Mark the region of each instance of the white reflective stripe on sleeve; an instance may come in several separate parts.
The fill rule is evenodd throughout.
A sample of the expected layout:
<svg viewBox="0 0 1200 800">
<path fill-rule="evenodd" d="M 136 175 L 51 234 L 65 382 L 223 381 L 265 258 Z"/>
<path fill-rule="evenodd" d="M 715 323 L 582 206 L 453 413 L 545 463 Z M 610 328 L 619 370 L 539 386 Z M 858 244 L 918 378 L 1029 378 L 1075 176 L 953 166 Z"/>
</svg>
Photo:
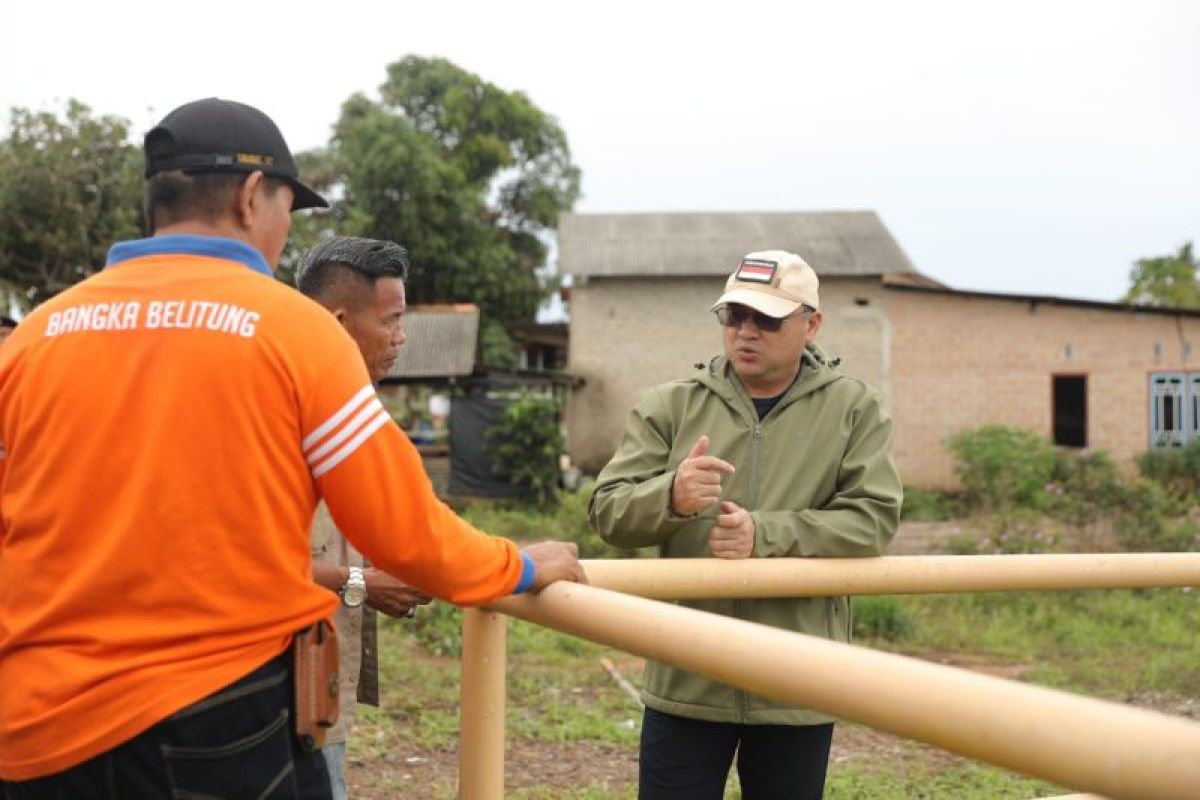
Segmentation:
<svg viewBox="0 0 1200 800">
<path fill-rule="evenodd" d="M 377 396 L 373 397 L 349 422 L 344 425 L 338 433 L 330 437 L 320 446 L 306 456 L 308 463 L 311 467 L 321 460 L 330 452 L 359 431 L 366 422 L 380 412 L 387 414 Z"/>
<path fill-rule="evenodd" d="M 314 479 L 321 477 L 348 457 L 375 432 L 383 426 L 391 421 L 390 415 L 381 407 L 377 416 L 370 419 L 353 438 L 323 462 L 313 467 L 312 475 Z"/>
<path fill-rule="evenodd" d="M 374 386 L 369 383 L 360 390 L 345 404 L 341 407 L 324 422 L 311 432 L 302 442 L 302 450 L 306 452 L 350 415 L 369 397 L 375 394 Z"/>
</svg>

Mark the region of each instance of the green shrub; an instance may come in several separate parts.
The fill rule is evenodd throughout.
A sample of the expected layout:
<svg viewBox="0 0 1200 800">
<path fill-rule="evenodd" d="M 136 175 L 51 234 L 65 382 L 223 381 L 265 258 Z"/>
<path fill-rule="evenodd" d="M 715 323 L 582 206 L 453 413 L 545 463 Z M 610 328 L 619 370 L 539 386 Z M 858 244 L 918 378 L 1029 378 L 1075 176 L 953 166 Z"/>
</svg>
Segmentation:
<svg viewBox="0 0 1200 800">
<path fill-rule="evenodd" d="M 1153 480 L 1143 478 L 1122 489 L 1115 504 L 1114 517 L 1116 539 L 1122 550 L 1138 552 L 1177 552 L 1197 549 L 1197 531 L 1194 521 L 1189 517 L 1179 518 L 1187 512 L 1186 503 Z"/>
<path fill-rule="evenodd" d="M 1141 475 L 1156 482 L 1177 498 L 1189 498 L 1200 494 L 1200 438 L 1181 448 L 1164 448 L 1151 450 L 1137 457 L 1137 466 Z"/>
<path fill-rule="evenodd" d="M 957 460 L 956 469 L 964 488 L 968 504 L 974 508 L 1002 511 L 1014 508 L 1040 508 L 1045 498 L 1045 488 L 1053 476 L 1055 463 L 1054 449 L 1049 441 L 1029 431 L 1002 425 L 990 425 L 957 434 L 950 439 L 949 445 Z"/>
<path fill-rule="evenodd" d="M 915 627 L 912 615 L 896 598 L 884 596 L 865 596 L 852 598 L 855 636 L 884 639 L 894 641 L 907 637 L 913 632 Z"/>
<path fill-rule="evenodd" d="M 559 458 L 563 448 L 563 440 L 558 421 L 558 404 L 553 398 L 523 391 L 517 398 L 509 403 L 486 432 L 493 469 L 496 474 L 530 490 L 539 503 L 548 503 L 555 495 L 560 475 Z"/>
<path fill-rule="evenodd" d="M 905 486 L 901 518 L 908 521 L 943 521 L 954 518 L 954 511 L 951 500 L 943 493 L 922 490 Z"/>
<path fill-rule="evenodd" d="M 1077 526 L 1084 526 L 1092 523 L 1119 504 L 1125 486 L 1125 482 L 1118 466 L 1105 451 L 1097 451 L 1085 454 L 1058 452 L 1055 457 L 1051 483 L 1046 488 L 1047 498 L 1045 506 L 1049 514 Z"/>
</svg>

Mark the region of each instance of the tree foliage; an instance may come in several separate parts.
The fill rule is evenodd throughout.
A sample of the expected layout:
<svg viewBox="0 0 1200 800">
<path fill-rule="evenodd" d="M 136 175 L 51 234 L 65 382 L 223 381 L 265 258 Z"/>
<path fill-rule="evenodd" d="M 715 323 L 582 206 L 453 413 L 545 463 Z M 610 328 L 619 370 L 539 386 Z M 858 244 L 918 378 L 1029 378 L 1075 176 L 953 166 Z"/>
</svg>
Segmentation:
<svg viewBox="0 0 1200 800">
<path fill-rule="evenodd" d="M 572 208 L 579 192 L 579 171 L 571 162 L 566 136 L 554 118 L 537 108 L 523 93 L 505 91 L 443 59 L 410 56 L 390 65 L 377 102 L 356 94 L 344 104 L 328 151 L 309 155 L 309 166 L 335 198 L 335 226 L 343 233 L 391 239 L 409 248 L 413 265 L 406 285 L 410 303 L 475 302 L 485 318 L 508 326 L 531 319 L 544 294 L 535 271 L 544 264 L 546 249 L 541 237 L 556 226 L 559 214 Z"/>
<path fill-rule="evenodd" d="M 129 122 L 114 116 L 94 116 L 88 106 L 71 99 L 62 115 L 19 108 L 11 109 L 7 136 L 0 143 L 0 276 L 9 299 L 28 309 L 102 268 L 108 247 L 116 240 L 138 237 L 142 232 L 140 151 L 129 142 Z"/>
<path fill-rule="evenodd" d="M 1177 254 L 1138 260 L 1130 274 L 1131 287 L 1123 298 L 1123 302 L 1145 305 L 1186 308 L 1200 308 L 1200 284 L 1197 273 L 1200 263 L 1193 255 L 1192 242 L 1190 241 L 1181 246 Z"/>
</svg>

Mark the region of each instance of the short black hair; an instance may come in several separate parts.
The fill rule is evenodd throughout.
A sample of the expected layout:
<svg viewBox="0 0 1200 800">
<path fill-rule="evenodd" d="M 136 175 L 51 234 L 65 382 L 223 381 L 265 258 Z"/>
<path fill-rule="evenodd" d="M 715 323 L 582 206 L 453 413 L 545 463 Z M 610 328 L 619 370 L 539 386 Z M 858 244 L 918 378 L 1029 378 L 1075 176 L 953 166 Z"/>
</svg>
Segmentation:
<svg viewBox="0 0 1200 800">
<path fill-rule="evenodd" d="M 218 220 L 228 210 L 233 196 L 248 177 L 247 173 L 223 172 L 187 173 L 178 169 L 155 174 L 146 180 L 144 188 L 144 211 L 148 233 L 152 234 L 160 227 L 188 220 L 211 222 Z M 265 175 L 264 186 L 268 194 L 272 195 L 288 182 L 280 178 Z"/>
<path fill-rule="evenodd" d="M 295 272 L 296 287 L 304 294 L 328 306 L 343 303 L 353 304 L 373 290 L 376 280 L 387 277 L 405 280 L 409 267 L 408 251 L 402 246 L 391 241 L 357 237 L 335 236 L 322 241 L 305 253 Z"/>
</svg>

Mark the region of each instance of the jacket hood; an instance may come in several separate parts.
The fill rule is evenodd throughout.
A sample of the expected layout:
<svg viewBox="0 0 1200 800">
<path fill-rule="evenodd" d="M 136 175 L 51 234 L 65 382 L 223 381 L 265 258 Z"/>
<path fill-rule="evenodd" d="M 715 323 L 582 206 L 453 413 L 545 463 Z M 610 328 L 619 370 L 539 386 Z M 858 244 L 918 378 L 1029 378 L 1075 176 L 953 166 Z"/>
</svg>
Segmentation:
<svg viewBox="0 0 1200 800">
<path fill-rule="evenodd" d="M 844 377 L 835 369 L 840 362 L 839 358 L 831 357 L 816 344 L 809 344 L 801 354 L 801 369 L 798 377 L 785 394 L 778 406 L 783 407 L 824 387 Z M 729 363 L 728 357 L 722 354 L 714 357 L 706 364 L 698 363 L 694 379 L 720 396 L 732 406 L 739 408 L 753 407 L 742 382 Z"/>
</svg>

